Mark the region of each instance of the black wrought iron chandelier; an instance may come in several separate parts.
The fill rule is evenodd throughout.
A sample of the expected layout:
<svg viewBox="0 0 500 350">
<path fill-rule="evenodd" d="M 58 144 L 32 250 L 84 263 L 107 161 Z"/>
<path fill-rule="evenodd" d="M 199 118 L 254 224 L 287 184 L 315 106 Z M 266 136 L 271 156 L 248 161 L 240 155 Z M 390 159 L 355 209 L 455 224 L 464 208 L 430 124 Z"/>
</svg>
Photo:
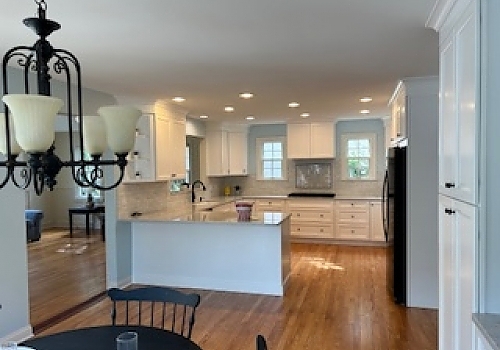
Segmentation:
<svg viewBox="0 0 500 350">
<path fill-rule="evenodd" d="M 32 183 L 37 196 L 46 188 L 52 191 L 57 182 L 55 177 L 63 167 L 70 167 L 74 182 L 80 187 L 90 187 L 101 190 L 110 190 L 119 185 L 124 177 L 128 154 L 133 147 L 136 124 L 141 113 L 138 109 L 128 106 L 107 106 L 99 108 L 97 116 L 83 116 L 82 103 L 81 70 L 77 58 L 70 52 L 64 49 L 56 49 L 46 39 L 54 31 L 60 28 L 59 23 L 46 18 L 47 5 L 44 0 L 33 0 L 38 6 L 38 16 L 24 19 L 23 23 L 40 37 L 33 46 L 17 46 L 7 51 L 3 58 L 2 69 L 4 113 L 0 118 L 0 153 L 4 154 L 6 160 L 0 161 L 0 167 L 5 168 L 5 177 L 0 183 L 2 189 L 10 180 L 18 188 L 27 189 Z M 62 161 L 54 152 L 55 126 L 56 115 L 64 104 L 66 105 L 70 150 L 70 159 Z M 9 80 L 7 67 L 12 60 L 24 71 L 23 80 L 24 90 L 22 94 L 9 94 Z M 66 101 L 51 96 L 51 68 L 54 73 L 59 75 L 66 80 Z M 103 166 L 117 166 L 119 170 L 118 179 L 111 185 L 103 185 Z M 31 93 L 29 77 L 36 74 L 37 92 Z M 108 147 L 117 156 L 113 159 L 104 159 L 102 155 Z M 76 85 L 76 103 L 73 109 L 72 83 Z M 78 121 L 78 137 L 74 137 L 73 119 Z M 84 152 L 91 154 L 91 159 L 85 159 Z M 74 151 L 79 147 L 79 152 Z"/>
</svg>

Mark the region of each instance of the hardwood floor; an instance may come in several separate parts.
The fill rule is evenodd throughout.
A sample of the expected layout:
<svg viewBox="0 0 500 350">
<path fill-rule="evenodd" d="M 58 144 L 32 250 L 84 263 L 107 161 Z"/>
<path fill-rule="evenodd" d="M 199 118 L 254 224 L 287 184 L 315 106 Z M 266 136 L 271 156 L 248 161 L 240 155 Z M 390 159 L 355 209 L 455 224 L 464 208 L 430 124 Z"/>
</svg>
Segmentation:
<svg viewBox="0 0 500 350">
<path fill-rule="evenodd" d="M 261 332 L 267 339 L 270 350 L 318 349 L 395 350 L 437 350 L 437 310 L 411 309 L 394 305 L 387 293 L 385 275 L 386 252 L 384 248 L 356 247 L 325 245 L 293 244 L 292 249 L 292 275 L 284 297 L 280 297 L 197 290 L 203 299 L 198 310 L 192 339 L 206 350 L 255 350 L 255 335 Z M 45 330 L 38 334 L 48 334 L 74 328 L 110 323 L 110 302 L 105 298 L 81 312 Z"/>
<path fill-rule="evenodd" d="M 105 290 L 106 283 L 105 278 L 106 274 L 105 267 L 105 248 L 98 230 L 87 238 L 82 230 L 75 230 L 73 238 L 69 238 L 69 230 L 62 230 L 52 229 L 43 232 L 41 240 L 27 244 L 28 260 L 28 277 L 30 308 L 30 317 L 31 323 L 36 329 L 51 321 L 52 318 L 97 295 Z"/>
</svg>

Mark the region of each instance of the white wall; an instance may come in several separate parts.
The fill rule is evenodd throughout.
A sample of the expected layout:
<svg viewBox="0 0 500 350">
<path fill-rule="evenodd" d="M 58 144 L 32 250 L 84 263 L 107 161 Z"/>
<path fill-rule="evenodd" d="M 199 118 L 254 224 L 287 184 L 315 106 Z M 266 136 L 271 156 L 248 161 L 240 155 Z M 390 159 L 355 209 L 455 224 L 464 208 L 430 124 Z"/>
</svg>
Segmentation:
<svg viewBox="0 0 500 350">
<path fill-rule="evenodd" d="M 28 275 L 26 241 L 26 234 L 24 214 L 25 197 L 23 192 L 9 184 L 0 191 L 0 220 L 1 224 L 0 233 L 0 327 L 0 344 L 8 339 L 18 341 L 31 335 L 32 331 L 29 320 Z"/>
</svg>

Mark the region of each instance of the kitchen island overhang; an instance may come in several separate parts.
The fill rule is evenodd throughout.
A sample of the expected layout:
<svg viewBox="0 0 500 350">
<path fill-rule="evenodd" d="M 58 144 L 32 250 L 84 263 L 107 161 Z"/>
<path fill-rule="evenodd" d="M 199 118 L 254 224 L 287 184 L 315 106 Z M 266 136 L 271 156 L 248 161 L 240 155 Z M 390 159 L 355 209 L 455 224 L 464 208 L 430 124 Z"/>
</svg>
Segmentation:
<svg viewBox="0 0 500 350">
<path fill-rule="evenodd" d="M 153 213 L 131 220 L 132 230 L 132 283 L 137 284 L 160 285 L 175 287 L 262 294 L 282 296 L 290 273 L 290 223 L 289 214 L 270 212 L 253 213 L 251 221 L 245 222 L 238 221 L 236 212 L 199 212 L 172 217 L 163 213 Z"/>
</svg>

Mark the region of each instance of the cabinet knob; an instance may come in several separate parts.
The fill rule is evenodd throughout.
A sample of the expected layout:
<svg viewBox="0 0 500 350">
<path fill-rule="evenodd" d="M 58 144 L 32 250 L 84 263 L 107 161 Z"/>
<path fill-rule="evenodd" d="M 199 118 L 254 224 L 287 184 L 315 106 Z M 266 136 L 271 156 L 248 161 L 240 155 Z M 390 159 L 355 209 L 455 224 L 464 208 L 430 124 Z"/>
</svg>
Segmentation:
<svg viewBox="0 0 500 350">
<path fill-rule="evenodd" d="M 446 182 L 445 184 L 445 188 L 455 188 L 455 183 L 451 182 Z"/>
<path fill-rule="evenodd" d="M 351 215 L 351 218 L 354 219 L 356 217 L 353 215 Z"/>
<path fill-rule="evenodd" d="M 297 228 L 297 231 L 300 231 L 300 228 Z"/>
<path fill-rule="evenodd" d="M 301 216 L 300 213 L 297 213 L 297 216 L 300 217 Z"/>
<path fill-rule="evenodd" d="M 354 234 L 355 232 L 355 230 L 351 230 L 351 233 Z"/>
<path fill-rule="evenodd" d="M 354 203 L 351 203 L 351 206 L 354 206 Z"/>
<path fill-rule="evenodd" d="M 177 176 L 174 172 L 172 175 L 171 173 L 171 177 L 174 178 Z"/>
<path fill-rule="evenodd" d="M 451 215 L 455 214 L 455 210 L 454 210 L 450 208 L 445 208 L 445 210 L 444 210 L 446 214 Z"/>
<path fill-rule="evenodd" d="M 325 216 L 322 214 L 320 214 L 320 217 L 323 218 Z"/>
<path fill-rule="evenodd" d="M 138 171 L 136 171 L 135 174 L 136 177 L 138 177 L 142 174 Z"/>
<path fill-rule="evenodd" d="M 321 228 L 320 231 L 322 233 L 325 231 Z"/>
</svg>

